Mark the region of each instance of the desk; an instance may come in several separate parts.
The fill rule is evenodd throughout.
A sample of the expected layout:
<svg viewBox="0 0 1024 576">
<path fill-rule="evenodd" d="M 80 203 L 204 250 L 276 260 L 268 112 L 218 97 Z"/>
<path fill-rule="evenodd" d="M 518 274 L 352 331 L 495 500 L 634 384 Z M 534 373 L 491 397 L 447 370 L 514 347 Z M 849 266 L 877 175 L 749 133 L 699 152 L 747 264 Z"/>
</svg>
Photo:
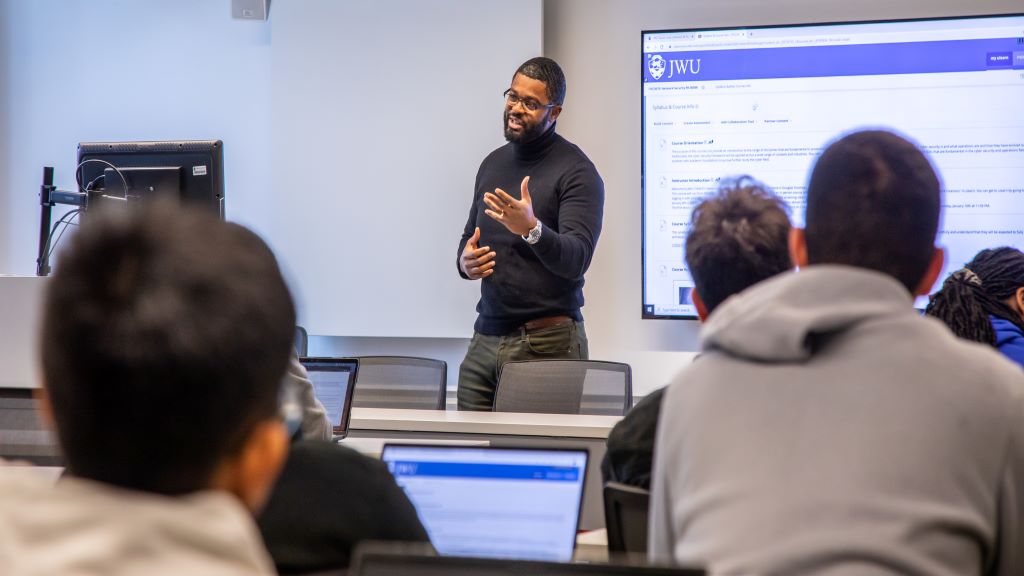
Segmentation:
<svg viewBox="0 0 1024 576">
<path fill-rule="evenodd" d="M 351 410 L 350 430 L 362 432 L 381 431 L 404 433 L 439 433 L 499 435 L 593 439 L 605 440 L 611 429 L 622 417 L 616 416 L 483 412 L 448 410 L 426 410 L 363 408 L 356 407 Z"/>
<path fill-rule="evenodd" d="M 600 463 L 604 456 L 606 436 L 621 417 L 609 416 L 421 410 L 364 408 L 352 408 L 349 438 L 375 438 L 399 441 L 408 440 L 474 440 L 487 441 L 493 446 L 505 446 L 571 448 L 586 448 L 590 452 L 580 523 L 582 531 L 604 528 L 603 502 Z"/>
</svg>

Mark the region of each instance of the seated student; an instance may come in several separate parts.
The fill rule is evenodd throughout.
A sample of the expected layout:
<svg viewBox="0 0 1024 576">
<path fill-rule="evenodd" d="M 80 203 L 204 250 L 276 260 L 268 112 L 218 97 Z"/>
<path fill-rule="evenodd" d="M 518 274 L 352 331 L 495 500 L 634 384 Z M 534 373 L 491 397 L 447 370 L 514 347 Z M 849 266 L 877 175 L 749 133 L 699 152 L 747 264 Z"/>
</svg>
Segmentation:
<svg viewBox="0 0 1024 576">
<path fill-rule="evenodd" d="M 281 574 L 303 574 L 348 568 L 353 549 L 363 540 L 394 540 L 430 542 L 412 504 L 381 461 L 360 454 L 346 447 L 324 441 L 300 441 L 293 445 L 284 469 L 272 494 L 258 521 L 269 552 Z"/>
<path fill-rule="evenodd" d="M 939 179 L 923 154 L 911 143 L 888 132 L 870 131 L 851 134 L 831 144 L 816 161 L 807 190 L 806 228 L 791 233 L 791 256 L 801 271 L 770 278 L 722 304 L 702 327 L 702 359 L 680 373 L 665 394 L 657 439 L 652 486 L 649 549 L 652 559 L 703 565 L 721 574 L 936 575 L 1024 575 L 1024 373 L 991 348 L 958 339 L 939 323 L 921 316 L 912 308 L 914 294 L 926 294 L 942 269 L 943 251 L 934 245 L 941 207 Z"/>
<path fill-rule="evenodd" d="M 791 227 L 786 204 L 770 191 L 745 177 L 726 184 L 714 195 L 702 201 L 692 212 L 690 228 L 685 241 L 685 259 L 695 284 L 692 296 L 701 322 L 729 297 L 763 280 L 792 268 L 788 248 L 788 238 Z M 664 387 L 645 395 L 609 433 L 606 454 L 601 466 L 604 482 L 614 481 L 649 489 L 655 435 Z"/>
<path fill-rule="evenodd" d="M 326 409 L 315 395 L 315 389 L 306 369 L 301 363 L 297 355 L 293 353 L 290 358 L 283 390 L 282 408 L 289 426 L 293 427 L 292 434 L 293 439 L 314 440 L 331 440 L 333 436 L 333 427 L 327 415 Z"/>
<path fill-rule="evenodd" d="M 950 275 L 944 282 L 941 290 L 931 296 L 925 313 L 941 320 L 959 337 L 993 346 L 1010 359 L 1024 367 L 1024 253 L 1011 247 L 982 250 L 962 269 Z"/>
<path fill-rule="evenodd" d="M 46 292 L 41 341 L 43 388 L 40 398 L 43 412 L 51 415 L 68 472 L 54 487 L 0 470 L 0 574 L 219 575 L 274 573 L 252 516 L 265 500 L 287 454 L 288 436 L 278 414 L 278 396 L 292 346 L 296 311 L 270 248 L 251 231 L 205 214 L 160 204 L 126 214 L 95 214 L 63 252 Z"/>
<path fill-rule="evenodd" d="M 285 465 L 265 507 L 258 518 L 258 525 L 271 556 L 280 574 L 337 573 L 347 569 L 353 549 L 363 540 L 397 540 L 430 542 L 412 504 L 382 462 L 331 442 L 333 429 L 322 404 L 315 397 L 313 385 L 297 356 L 293 353 L 284 384 L 282 410 L 294 441 Z"/>
</svg>

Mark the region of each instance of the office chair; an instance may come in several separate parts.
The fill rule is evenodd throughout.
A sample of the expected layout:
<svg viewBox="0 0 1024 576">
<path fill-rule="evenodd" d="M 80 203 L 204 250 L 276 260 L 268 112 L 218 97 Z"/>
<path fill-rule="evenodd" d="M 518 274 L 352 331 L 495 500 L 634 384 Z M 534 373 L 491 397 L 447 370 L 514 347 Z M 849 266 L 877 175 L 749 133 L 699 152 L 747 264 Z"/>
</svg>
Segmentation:
<svg viewBox="0 0 1024 576">
<path fill-rule="evenodd" d="M 427 358 L 402 356 L 360 356 L 357 380 L 355 385 L 353 403 L 353 407 L 427 409 L 445 410 L 446 401 L 447 365 L 445 361 Z"/>
<path fill-rule="evenodd" d="M 24 388 L 0 388 L 0 458 L 14 460 L 24 460 L 38 465 L 53 466 L 63 465 L 55 434 L 44 427 L 41 420 L 32 389 Z"/>
<path fill-rule="evenodd" d="M 650 492 L 641 488 L 615 482 L 606 483 L 603 490 L 605 518 L 609 552 L 647 553 L 648 510 L 650 497 Z"/>
<path fill-rule="evenodd" d="M 611 415 L 623 415 L 632 405 L 631 367 L 626 363 L 589 360 L 541 360 L 506 362 L 501 369 L 495 394 L 494 412 L 512 412 Z"/>
</svg>

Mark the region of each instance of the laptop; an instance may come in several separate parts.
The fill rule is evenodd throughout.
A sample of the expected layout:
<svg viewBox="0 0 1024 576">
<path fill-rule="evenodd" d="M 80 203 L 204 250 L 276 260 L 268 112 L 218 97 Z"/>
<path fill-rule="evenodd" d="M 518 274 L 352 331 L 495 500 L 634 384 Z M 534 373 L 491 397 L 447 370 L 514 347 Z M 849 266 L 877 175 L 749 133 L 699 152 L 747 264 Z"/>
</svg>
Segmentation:
<svg viewBox="0 0 1024 576">
<path fill-rule="evenodd" d="M 586 449 L 485 447 L 385 444 L 382 459 L 414 505 L 434 547 L 443 555 L 491 558 L 568 561 L 573 554 L 579 521 L 589 453 Z"/>
<path fill-rule="evenodd" d="M 671 567 L 628 564 L 563 563 L 529 560 L 511 560 L 442 556 L 438 556 L 420 543 L 390 542 L 370 542 L 360 544 L 355 553 L 349 574 L 353 576 L 521 576 L 525 575 L 538 576 L 702 576 L 706 573 L 698 568 Z"/>
<path fill-rule="evenodd" d="M 313 385 L 315 396 L 326 408 L 328 418 L 332 424 L 334 440 L 344 439 L 348 435 L 353 394 L 358 370 L 358 359 L 351 358 L 301 357 L 299 362 L 304 366 Z"/>
</svg>

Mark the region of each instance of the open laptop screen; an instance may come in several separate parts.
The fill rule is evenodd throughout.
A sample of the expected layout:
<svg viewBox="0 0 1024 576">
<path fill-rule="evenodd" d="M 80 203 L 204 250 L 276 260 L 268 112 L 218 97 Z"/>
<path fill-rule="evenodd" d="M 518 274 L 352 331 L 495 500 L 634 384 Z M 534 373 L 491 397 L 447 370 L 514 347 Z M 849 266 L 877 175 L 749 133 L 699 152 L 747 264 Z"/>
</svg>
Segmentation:
<svg viewBox="0 0 1024 576">
<path fill-rule="evenodd" d="M 350 358 L 318 358 L 304 357 L 299 360 L 306 369 L 309 378 L 313 385 L 316 398 L 326 407 L 327 415 L 333 426 L 335 436 L 347 436 L 353 392 L 358 368 L 358 360 Z"/>
<path fill-rule="evenodd" d="M 385 445 L 382 457 L 398 483 L 404 490 L 416 508 L 433 544 L 441 554 L 449 555 L 567 561 L 571 559 L 578 525 L 588 454 L 584 449 L 512 448 L 482 447 Z"/>
</svg>

